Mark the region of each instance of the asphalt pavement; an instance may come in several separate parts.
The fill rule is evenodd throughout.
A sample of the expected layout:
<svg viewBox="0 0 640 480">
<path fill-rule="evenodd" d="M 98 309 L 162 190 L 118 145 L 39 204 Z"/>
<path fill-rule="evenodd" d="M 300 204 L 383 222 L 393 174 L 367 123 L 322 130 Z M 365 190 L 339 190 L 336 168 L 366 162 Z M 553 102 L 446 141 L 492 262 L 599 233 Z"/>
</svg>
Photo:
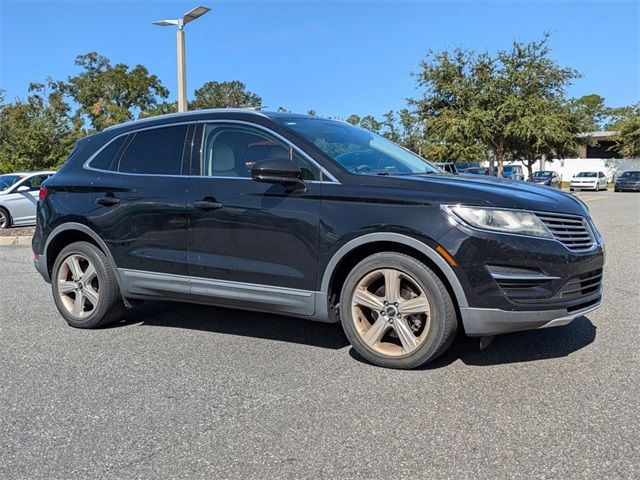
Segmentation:
<svg viewBox="0 0 640 480">
<path fill-rule="evenodd" d="M 91 332 L 69 328 L 55 309 L 49 287 L 33 269 L 29 247 L 0 247 L 0 478 L 190 478 L 421 478 L 521 478 L 640 478 L 640 193 L 581 193 L 606 240 L 605 301 L 603 308 L 564 327 L 499 336 L 487 350 L 478 350 L 478 340 L 459 336 L 450 351 L 435 363 L 419 371 L 386 370 L 365 364 L 352 350 L 338 326 L 254 313 L 183 304 L 152 302 L 129 312 L 121 325 Z"/>
</svg>

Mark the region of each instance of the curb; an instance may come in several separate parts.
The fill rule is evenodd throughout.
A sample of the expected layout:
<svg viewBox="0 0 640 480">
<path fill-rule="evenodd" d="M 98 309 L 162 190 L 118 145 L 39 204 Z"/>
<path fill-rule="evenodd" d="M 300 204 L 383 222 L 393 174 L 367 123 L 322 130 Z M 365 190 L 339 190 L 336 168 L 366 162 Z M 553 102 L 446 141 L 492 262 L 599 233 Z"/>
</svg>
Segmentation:
<svg viewBox="0 0 640 480">
<path fill-rule="evenodd" d="M 31 245 L 31 241 L 32 237 L 28 236 L 0 236 L 0 246 L 20 246 Z"/>
</svg>

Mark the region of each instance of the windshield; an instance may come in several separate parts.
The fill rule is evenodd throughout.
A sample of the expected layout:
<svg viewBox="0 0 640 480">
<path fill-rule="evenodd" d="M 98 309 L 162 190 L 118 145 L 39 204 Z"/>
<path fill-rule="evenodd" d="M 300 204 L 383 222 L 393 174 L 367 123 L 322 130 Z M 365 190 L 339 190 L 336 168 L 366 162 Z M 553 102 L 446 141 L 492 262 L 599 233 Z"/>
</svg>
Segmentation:
<svg viewBox="0 0 640 480">
<path fill-rule="evenodd" d="M 15 175 L 0 175 L 0 191 L 3 191 L 8 189 L 13 185 L 22 179 L 25 176 Z"/>
<path fill-rule="evenodd" d="M 640 171 L 633 171 L 629 172 L 625 172 L 621 174 L 619 178 L 624 179 L 629 179 L 640 180 Z"/>
<path fill-rule="evenodd" d="M 351 173 L 367 175 L 400 175 L 442 173 L 442 171 L 425 160 L 409 151 L 380 136 L 346 123 L 330 120 L 306 118 L 273 118 L 276 122 L 292 130 L 313 144 Z"/>
<path fill-rule="evenodd" d="M 545 177 L 549 177 L 553 174 L 551 172 L 539 171 L 538 172 L 534 172 L 533 176 L 536 177 L 542 177 L 547 178 Z"/>
<path fill-rule="evenodd" d="M 578 177 L 597 177 L 597 173 L 595 172 L 581 172 L 576 175 Z"/>
</svg>

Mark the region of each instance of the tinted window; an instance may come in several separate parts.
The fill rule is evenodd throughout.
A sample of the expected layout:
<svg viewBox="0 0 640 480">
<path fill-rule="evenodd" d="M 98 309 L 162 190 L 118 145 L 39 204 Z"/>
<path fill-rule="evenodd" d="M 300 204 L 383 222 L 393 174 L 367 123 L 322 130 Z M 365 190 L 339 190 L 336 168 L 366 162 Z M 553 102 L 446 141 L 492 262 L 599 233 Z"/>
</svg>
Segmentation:
<svg viewBox="0 0 640 480">
<path fill-rule="evenodd" d="M 188 126 L 179 126 L 158 128 L 137 132 L 132 139 L 120 158 L 118 171 L 128 173 L 177 175 L 181 174 L 183 153 Z"/>
<path fill-rule="evenodd" d="M 32 177 L 25 182 L 25 184 L 29 187 L 31 191 L 39 190 L 42 183 L 52 175 L 46 174 L 42 174 L 44 175 L 37 175 Z"/>
<path fill-rule="evenodd" d="M 302 178 L 306 180 L 320 180 L 320 172 L 317 166 L 310 163 L 288 146 L 261 130 L 249 127 L 230 125 L 207 125 L 204 132 L 204 142 L 202 174 L 208 176 L 251 178 L 251 169 L 256 162 L 269 159 L 289 159 L 302 173 Z"/>
<path fill-rule="evenodd" d="M 124 135 L 110 142 L 90 163 L 90 167 L 102 170 L 106 170 L 110 168 L 112 162 L 116 156 L 128 136 Z"/>
</svg>

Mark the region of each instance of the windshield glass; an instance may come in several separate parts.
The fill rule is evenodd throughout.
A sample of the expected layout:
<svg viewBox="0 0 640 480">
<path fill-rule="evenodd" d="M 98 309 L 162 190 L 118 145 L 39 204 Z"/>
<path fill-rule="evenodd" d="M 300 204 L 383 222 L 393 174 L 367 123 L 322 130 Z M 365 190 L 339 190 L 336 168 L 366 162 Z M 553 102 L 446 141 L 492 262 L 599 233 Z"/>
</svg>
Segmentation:
<svg viewBox="0 0 640 480">
<path fill-rule="evenodd" d="M 597 177 L 597 173 L 595 172 L 581 172 L 576 175 L 578 177 Z"/>
<path fill-rule="evenodd" d="M 292 130 L 313 144 L 338 163 L 352 173 L 367 175 L 399 175 L 437 173 L 443 172 L 425 160 L 409 151 L 380 136 L 346 123 L 330 120 L 306 118 L 273 118 L 276 122 Z"/>
<path fill-rule="evenodd" d="M 538 172 L 534 172 L 533 176 L 536 177 L 542 177 L 547 178 L 545 177 L 549 177 L 553 174 L 551 172 L 539 171 Z"/>
<path fill-rule="evenodd" d="M 3 191 L 8 189 L 13 185 L 25 177 L 18 175 L 0 175 L 0 191 Z"/>
<path fill-rule="evenodd" d="M 629 179 L 640 180 L 640 171 L 633 171 L 629 172 L 625 172 L 621 174 L 619 178 L 624 179 Z"/>
</svg>

